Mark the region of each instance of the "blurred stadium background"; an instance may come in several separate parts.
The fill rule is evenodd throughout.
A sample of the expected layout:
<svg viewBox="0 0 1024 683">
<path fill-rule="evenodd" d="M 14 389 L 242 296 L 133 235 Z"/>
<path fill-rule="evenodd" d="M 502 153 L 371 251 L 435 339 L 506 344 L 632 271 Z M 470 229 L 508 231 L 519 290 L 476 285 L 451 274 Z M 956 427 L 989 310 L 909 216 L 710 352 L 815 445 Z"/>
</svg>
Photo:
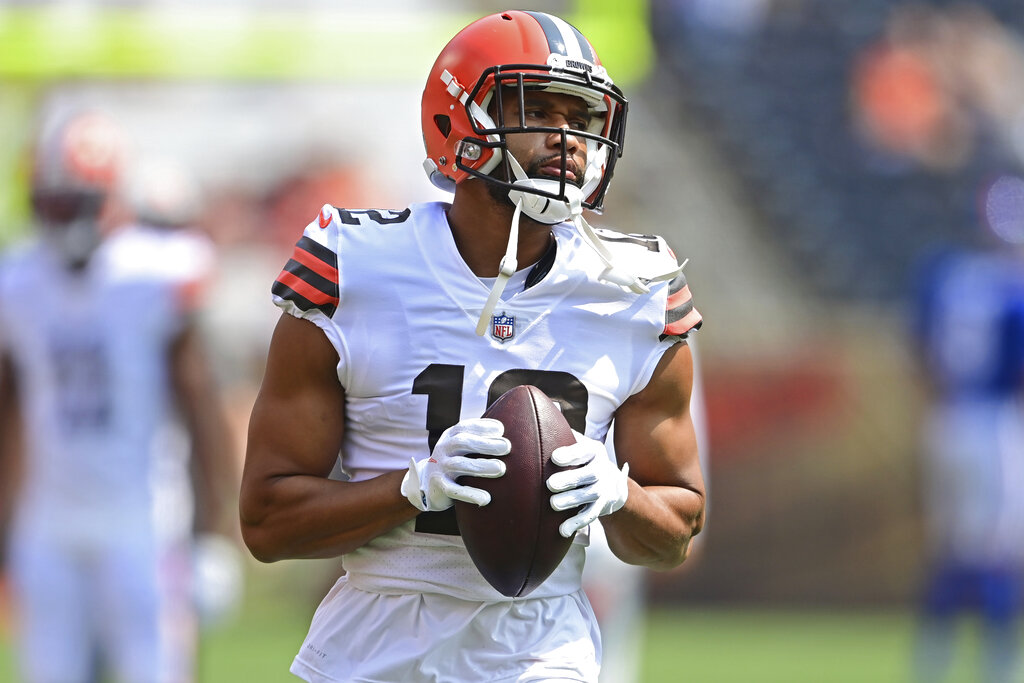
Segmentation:
<svg viewBox="0 0 1024 683">
<path fill-rule="evenodd" d="M 650 616 L 643 645 L 644 681 L 896 681 L 908 678 L 912 617 L 924 561 L 916 438 L 921 402 L 906 314 L 915 261 L 943 242 L 971 243 L 983 227 L 1024 236 L 1024 84 L 1023 11 L 1013 0 L 908 3 L 891 0 L 566 0 L 537 7 L 564 16 L 588 35 L 632 103 L 626 149 L 600 225 L 665 235 L 689 264 L 687 273 L 706 324 L 699 335 L 710 449 L 709 525 L 692 561 L 678 571 L 645 577 Z M 321 0 L 127 0 L 60 2 L 7 0 L 0 5 L 0 247 L 29 229 L 22 154 L 40 109 L 55 101 L 100 103 L 128 124 L 138 143 L 138 160 L 167 159 L 188 170 L 203 199 L 199 221 L 220 247 L 221 268 L 207 311 L 208 330 L 241 441 L 276 311 L 268 299 L 269 286 L 302 228 L 325 202 L 352 207 L 387 207 L 441 197 L 422 174 L 418 98 L 429 65 L 448 37 L 477 16 L 508 7 L 484 0 L 385 0 L 375 3 Z M 287 680 L 286 665 L 336 567 L 330 562 L 249 565 L 247 598 L 240 614 L 208 632 L 203 677 L 210 681 Z M 0 645 L 0 680 L 11 662 Z"/>
</svg>

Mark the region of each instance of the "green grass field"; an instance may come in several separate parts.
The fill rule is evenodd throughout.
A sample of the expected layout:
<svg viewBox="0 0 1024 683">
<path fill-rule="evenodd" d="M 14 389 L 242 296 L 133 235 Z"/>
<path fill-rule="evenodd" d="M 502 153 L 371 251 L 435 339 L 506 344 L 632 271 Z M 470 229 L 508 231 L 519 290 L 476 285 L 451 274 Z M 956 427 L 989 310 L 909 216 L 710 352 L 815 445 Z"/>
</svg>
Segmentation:
<svg viewBox="0 0 1024 683">
<path fill-rule="evenodd" d="M 649 614 L 644 645 L 642 682 L 651 683 L 898 683 L 909 680 L 909 655 L 913 624 L 908 614 L 835 610 L 807 611 L 776 611 L 704 608 L 691 610 L 658 609 Z M 296 681 L 286 670 L 304 635 L 310 612 L 276 600 L 250 601 L 238 617 L 208 633 L 202 649 L 201 678 L 202 683 L 270 683 Z M 971 675 L 972 649 L 965 637 L 965 652 L 950 680 L 965 683 L 978 678 Z M 0 681 L 16 681 L 9 642 L 0 643 Z"/>
</svg>

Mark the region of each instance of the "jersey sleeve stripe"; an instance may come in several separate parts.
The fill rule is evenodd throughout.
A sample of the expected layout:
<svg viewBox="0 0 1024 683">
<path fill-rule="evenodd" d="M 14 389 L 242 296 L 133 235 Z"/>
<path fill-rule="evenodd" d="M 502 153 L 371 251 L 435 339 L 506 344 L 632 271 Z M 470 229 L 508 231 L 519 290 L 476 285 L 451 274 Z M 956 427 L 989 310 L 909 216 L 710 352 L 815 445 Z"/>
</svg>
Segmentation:
<svg viewBox="0 0 1024 683">
<path fill-rule="evenodd" d="M 692 330 L 699 329 L 702 323 L 702 317 L 697 309 L 691 307 L 688 313 L 681 318 L 673 322 L 666 324 L 664 331 L 664 335 L 675 336 L 682 336 Z"/>
<path fill-rule="evenodd" d="M 313 308 L 317 308 L 324 312 L 329 317 L 333 316 L 339 302 L 338 297 L 330 295 L 314 287 L 304 280 L 284 270 L 272 286 L 272 293 L 286 300 L 294 302 L 301 310 L 307 311 Z"/>
<path fill-rule="evenodd" d="M 336 268 L 337 264 L 337 255 L 330 249 L 307 236 L 302 236 L 296 244 L 296 248 L 300 248 L 314 256 L 332 268 Z"/>
<path fill-rule="evenodd" d="M 337 306 L 327 305 L 316 305 L 290 288 L 276 280 L 272 287 L 272 293 L 282 299 L 292 303 L 303 311 L 309 311 L 315 309 L 320 311 L 329 317 L 333 316 Z"/>
<path fill-rule="evenodd" d="M 666 310 L 671 310 L 677 308 L 693 299 L 688 285 L 684 285 L 681 289 L 670 294 L 667 299 L 666 304 Z"/>
<path fill-rule="evenodd" d="M 272 286 L 271 291 L 273 295 L 280 298 L 293 303 L 298 306 L 302 311 L 307 311 L 317 307 L 307 299 L 279 281 L 275 281 Z"/>
<path fill-rule="evenodd" d="M 308 237 L 303 236 L 297 243 L 291 258 L 332 283 L 338 280 L 337 256 L 327 248 Z"/>
<path fill-rule="evenodd" d="M 315 304 L 337 304 L 339 300 L 338 297 L 323 291 L 311 284 L 305 279 L 297 276 L 285 270 L 279 276 L 277 281 L 303 296 Z"/>
<path fill-rule="evenodd" d="M 339 295 L 337 257 L 332 251 L 307 236 L 303 236 L 297 243 L 292 255 L 272 287 L 272 293 L 285 300 L 290 301 L 303 311 L 318 309 L 332 317 L 339 303 Z"/>
<path fill-rule="evenodd" d="M 337 307 L 334 305 L 325 304 L 319 305 L 315 304 L 280 281 L 275 281 L 272 287 L 272 293 L 282 299 L 292 303 L 303 311 L 309 311 L 314 309 L 319 310 L 329 317 L 332 317 Z"/>
<path fill-rule="evenodd" d="M 666 324 L 673 323 L 689 315 L 694 308 L 693 302 L 689 300 L 684 304 L 665 312 L 665 320 Z"/>
<path fill-rule="evenodd" d="M 336 280 L 329 279 L 315 272 L 305 265 L 293 258 L 288 261 L 283 269 L 282 273 L 288 273 L 304 281 L 309 285 L 319 290 L 327 295 L 336 297 L 338 293 L 338 288 Z"/>
<path fill-rule="evenodd" d="M 702 316 L 695 310 L 692 293 L 687 283 L 684 275 L 681 273 L 669 283 L 666 305 L 664 336 L 681 336 L 691 329 L 699 327 Z"/>
</svg>

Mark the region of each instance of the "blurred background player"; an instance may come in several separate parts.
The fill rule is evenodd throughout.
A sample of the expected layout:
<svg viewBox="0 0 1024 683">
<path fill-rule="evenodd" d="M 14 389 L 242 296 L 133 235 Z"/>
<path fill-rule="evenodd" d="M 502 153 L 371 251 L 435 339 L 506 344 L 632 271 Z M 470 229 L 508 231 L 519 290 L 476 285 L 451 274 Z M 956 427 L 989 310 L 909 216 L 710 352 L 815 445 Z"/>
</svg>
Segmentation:
<svg viewBox="0 0 1024 683">
<path fill-rule="evenodd" d="M 635 683 L 642 680 L 644 639 L 648 614 L 648 569 L 620 561 L 610 549 L 602 524 L 599 519 L 590 529 L 590 541 L 583 573 L 583 587 L 594 609 L 602 636 L 602 658 L 599 683 Z M 704 477 L 706 501 L 704 530 L 707 530 L 710 511 L 710 488 L 709 445 L 698 339 L 688 340 L 694 359 L 693 387 L 691 393 L 690 412 L 696 433 L 699 456 Z M 688 571 L 699 558 L 706 534 L 702 534 L 692 539 L 687 560 L 682 571 Z M 613 425 L 608 442 L 612 443 Z"/>
<path fill-rule="evenodd" d="M 203 355 L 212 359 L 216 356 L 203 302 L 211 297 L 207 295 L 214 270 L 221 271 L 221 265 L 207 236 L 197 228 L 205 204 L 203 191 L 195 177 L 183 164 L 166 157 L 148 157 L 132 165 L 131 174 L 122 185 L 132 217 L 131 229 L 123 231 L 122 239 L 130 241 L 136 275 L 150 279 L 161 279 L 178 287 L 191 320 L 189 324 L 205 332 Z M 156 488 L 155 516 L 158 533 L 177 542 L 192 542 L 191 593 L 201 627 L 215 626 L 234 614 L 241 601 L 244 582 L 242 559 L 235 532 L 224 530 L 225 519 L 206 520 L 181 512 L 190 509 L 201 515 L 210 513 L 207 505 L 196 506 L 196 502 L 223 499 L 228 484 L 234 497 L 234 483 L 227 481 L 225 472 L 214 472 L 209 476 L 192 471 L 187 432 L 178 420 L 165 429 L 168 445 L 157 463 L 160 486 Z M 235 480 L 237 467 L 224 455 L 218 455 L 217 467 L 225 467 Z M 224 422 L 221 405 L 216 405 L 217 421 Z M 223 379 L 222 373 L 214 372 L 214 378 Z M 197 497 L 195 487 L 204 488 Z M 223 403 L 215 394 L 211 400 Z"/>
<path fill-rule="evenodd" d="M 173 237 L 152 227 L 131 226 L 116 194 L 128 154 L 123 131 L 103 114 L 89 111 L 55 111 L 45 119 L 32 154 L 31 197 L 37 229 L 36 238 L 7 252 L 0 264 L 0 482 L 18 482 L 10 520 L 0 520 L 0 529 L 9 526 L 7 564 L 15 604 L 19 659 L 24 678 L 29 682 L 115 680 L 137 683 L 189 681 L 195 679 L 196 619 L 193 607 L 192 531 L 224 531 L 234 484 L 230 439 L 195 320 L 199 287 L 212 263 L 212 250 L 197 237 Z M 196 501 L 194 516 L 178 452 L 191 447 Z"/>
<path fill-rule="evenodd" d="M 1019 656 L 1018 624 L 1024 560 L 1024 251 L 1002 244 L 981 249 L 967 248 L 945 251 L 932 258 L 922 270 L 916 331 L 931 402 L 923 427 L 924 500 L 931 561 L 923 598 L 923 620 L 915 663 L 918 681 L 943 681 L 954 656 L 960 614 L 971 613 L 980 616 L 980 671 L 974 680 L 989 682 L 1016 680 Z"/>
</svg>

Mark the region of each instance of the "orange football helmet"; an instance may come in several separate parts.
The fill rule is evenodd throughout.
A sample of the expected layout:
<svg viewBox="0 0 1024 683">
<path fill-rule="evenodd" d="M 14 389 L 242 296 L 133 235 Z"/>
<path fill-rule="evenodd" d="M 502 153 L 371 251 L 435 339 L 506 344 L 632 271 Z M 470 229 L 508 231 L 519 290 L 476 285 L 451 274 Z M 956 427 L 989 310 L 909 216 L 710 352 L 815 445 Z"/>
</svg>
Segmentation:
<svg viewBox="0 0 1024 683">
<path fill-rule="evenodd" d="M 549 182 L 527 182 L 516 162 L 510 162 L 506 144 L 506 135 L 527 132 L 549 132 L 567 135 L 566 129 L 526 127 L 521 120 L 504 122 L 500 104 L 503 97 L 519 96 L 521 112 L 524 90 L 540 89 L 578 96 L 585 101 L 592 115 L 588 130 L 569 132 L 586 142 L 588 163 L 582 178 L 582 207 L 600 212 L 616 160 L 622 153 L 628 101 L 613 83 L 589 41 L 577 29 L 556 16 L 534 11 L 508 11 L 481 18 L 460 31 L 443 49 L 431 69 L 422 97 L 422 129 L 427 156 L 423 166 L 434 186 L 451 191 L 468 177 L 477 177 L 509 189 L 568 203 L 564 156 L 560 180 Z M 505 180 L 492 174 L 500 163 L 506 163 Z M 580 197 L 579 188 L 571 188 L 573 196 Z"/>
</svg>

